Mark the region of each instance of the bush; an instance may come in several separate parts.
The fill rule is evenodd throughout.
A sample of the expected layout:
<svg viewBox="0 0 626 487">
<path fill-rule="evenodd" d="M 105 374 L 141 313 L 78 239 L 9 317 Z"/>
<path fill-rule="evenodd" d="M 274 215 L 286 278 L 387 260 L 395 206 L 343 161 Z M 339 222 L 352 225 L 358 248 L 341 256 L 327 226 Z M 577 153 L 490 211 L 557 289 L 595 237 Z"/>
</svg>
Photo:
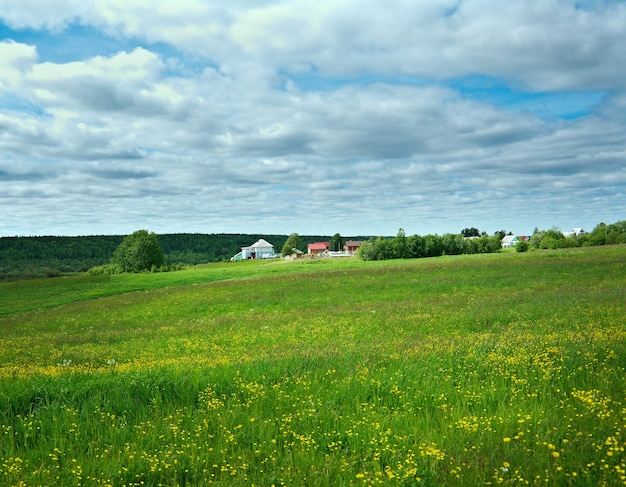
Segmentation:
<svg viewBox="0 0 626 487">
<path fill-rule="evenodd" d="M 115 264 L 103 264 L 105 265 L 98 266 L 91 268 L 87 271 L 87 275 L 92 276 L 107 276 L 122 273 L 121 268 Z"/>
<path fill-rule="evenodd" d="M 517 242 L 515 246 L 515 250 L 518 252 L 527 252 L 529 248 L 529 243 L 523 240 L 521 240 Z"/>
</svg>

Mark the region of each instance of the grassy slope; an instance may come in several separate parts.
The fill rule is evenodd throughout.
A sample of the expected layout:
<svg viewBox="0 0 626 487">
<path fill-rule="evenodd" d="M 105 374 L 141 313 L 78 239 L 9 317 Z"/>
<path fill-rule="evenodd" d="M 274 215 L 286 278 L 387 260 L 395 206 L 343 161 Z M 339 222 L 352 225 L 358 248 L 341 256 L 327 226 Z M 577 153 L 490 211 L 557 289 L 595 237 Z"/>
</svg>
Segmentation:
<svg viewBox="0 0 626 487">
<path fill-rule="evenodd" d="M 624 373 L 626 345 L 622 321 L 626 310 L 626 246 L 607 248 L 366 263 L 350 260 L 319 263 L 249 263 L 209 266 L 179 273 L 114 277 L 109 282 L 76 278 L 1 284 L 0 325 L 0 421 L 6 441 L 0 441 L 0 477 L 11 482 L 113 484 L 256 483 L 331 485 L 358 483 L 460 484 L 534 482 L 551 485 L 578 483 L 615 485 L 624 469 Z M 81 472 L 58 468 L 61 462 L 80 466 Z"/>
<path fill-rule="evenodd" d="M 270 261 L 251 261 L 236 263 L 219 263 L 194 266 L 181 271 L 154 274 L 148 273 L 94 277 L 83 275 L 51 279 L 49 278 L 26 281 L 0 282 L 0 316 L 19 312 L 35 310 L 131 292 L 234 279 L 245 279 L 303 272 L 328 266 L 349 268 L 355 265 L 355 261 L 303 261 L 290 263 L 280 260 Z"/>
</svg>

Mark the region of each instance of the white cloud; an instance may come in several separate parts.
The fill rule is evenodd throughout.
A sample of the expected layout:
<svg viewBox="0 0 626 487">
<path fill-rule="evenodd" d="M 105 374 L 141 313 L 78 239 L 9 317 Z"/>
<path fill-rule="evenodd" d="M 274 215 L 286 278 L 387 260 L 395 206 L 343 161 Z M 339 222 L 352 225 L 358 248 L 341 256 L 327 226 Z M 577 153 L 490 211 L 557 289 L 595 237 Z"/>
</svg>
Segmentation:
<svg viewBox="0 0 626 487">
<path fill-rule="evenodd" d="M 44 28 L 59 31 L 66 27 L 68 23 L 89 10 L 88 2 L 84 2 L 80 0 L 52 0 L 44 2 L 37 0 L 21 0 L 17 2 L 10 0 L 0 0 L 0 18 L 4 19 L 7 24 L 14 28 L 19 29 L 29 28 L 40 29 Z"/>
<path fill-rule="evenodd" d="M 90 77 L 107 80 L 113 78 L 129 81 L 138 81 L 155 79 L 165 67 L 155 54 L 142 48 L 137 48 L 132 53 L 121 52 L 109 58 L 97 56 L 85 62 L 73 62 L 64 64 L 42 63 L 34 67 L 31 80 L 41 82 L 61 80 L 66 81 L 71 78 Z"/>
<path fill-rule="evenodd" d="M 563 222 L 550 220 L 563 211 L 573 226 L 620 219 L 619 208 L 624 208 L 626 129 L 624 85 L 626 6 L 617 2 L 598 2 L 594 8 L 578 9 L 569 1 L 489 2 L 403 2 L 308 1 L 239 3 L 118 1 L 48 3 L 39 10 L 26 3 L 0 0 L 0 18 L 15 28 L 51 29 L 42 42 L 78 22 L 127 42 L 127 48 L 64 62 L 38 59 L 38 45 L 2 40 L 0 51 L 0 208 L 11 208 L 11 217 L 0 223 L 0 234 L 124 232 L 148 226 L 155 231 L 233 231 L 394 234 L 401 225 L 409 232 L 457 231 L 466 226 L 492 225 L 487 231 L 518 225 L 548 227 Z M 520 86 L 528 90 L 594 90 L 601 102 L 584 117 L 572 120 L 540 117 L 542 100 L 490 103 L 489 85 L 484 96 L 464 90 L 463 81 L 448 79 L 468 75 L 505 79 L 512 98 Z"/>
<path fill-rule="evenodd" d="M 190 54 L 201 56 L 220 65 L 237 65 L 252 62 L 295 70 L 314 65 L 324 75 L 352 76 L 364 73 L 405 74 L 434 80 L 478 72 L 517 81 L 536 90 L 579 89 L 609 89 L 614 86 L 625 87 L 621 69 L 626 59 L 626 41 L 623 33 L 626 20 L 626 3 L 613 1 L 597 2 L 593 8 L 581 9 L 575 1 L 548 1 L 544 0 L 499 2 L 480 0 L 469 2 L 395 2 L 391 4 L 369 1 L 343 0 L 235 3 L 168 0 L 164 2 L 108 0 L 69 3 L 47 2 L 45 8 L 34 8 L 27 3 L 0 0 L 0 16 L 15 27 L 62 28 L 72 21 L 94 26 L 114 35 L 135 37 L 150 42 L 164 42 Z"/>
<path fill-rule="evenodd" d="M 36 47 L 5 40 L 0 42 L 0 89 L 8 91 L 12 90 L 19 86 L 19 82 L 24 74 L 37 60 Z"/>
</svg>

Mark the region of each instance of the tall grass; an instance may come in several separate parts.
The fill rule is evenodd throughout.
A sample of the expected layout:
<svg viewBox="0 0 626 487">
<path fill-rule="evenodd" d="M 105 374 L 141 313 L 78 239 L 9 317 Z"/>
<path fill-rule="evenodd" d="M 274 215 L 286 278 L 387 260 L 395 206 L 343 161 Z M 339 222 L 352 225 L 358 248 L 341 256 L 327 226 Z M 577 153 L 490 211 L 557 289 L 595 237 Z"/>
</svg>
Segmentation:
<svg viewBox="0 0 626 487">
<path fill-rule="evenodd" d="M 95 300 L 85 300 L 85 294 L 68 281 L 64 304 L 56 308 L 34 280 L 23 294 L 33 298 L 26 313 L 17 304 L 0 319 L 0 484 L 13 485 L 486 485 L 505 484 L 570 485 L 623 485 L 626 478 L 624 443 L 626 415 L 625 377 L 626 246 L 607 248 L 369 263 L 353 261 L 237 267 L 227 281 L 213 278 L 220 268 L 203 270 L 207 283 L 183 273 L 156 284 L 162 275 L 142 275 L 144 292 L 135 280 L 136 293 L 121 285 Z"/>
</svg>

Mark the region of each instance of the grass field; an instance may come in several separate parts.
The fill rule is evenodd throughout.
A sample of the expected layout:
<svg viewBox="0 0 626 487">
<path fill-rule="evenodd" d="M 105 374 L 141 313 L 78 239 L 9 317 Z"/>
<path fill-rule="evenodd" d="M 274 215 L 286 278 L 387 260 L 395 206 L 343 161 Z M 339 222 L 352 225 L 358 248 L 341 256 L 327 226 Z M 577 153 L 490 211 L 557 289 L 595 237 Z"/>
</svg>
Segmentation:
<svg viewBox="0 0 626 487">
<path fill-rule="evenodd" d="M 261 262 L 209 265 L 179 272 L 115 276 L 109 279 L 78 277 L 0 284 L 0 485 L 168 486 L 187 485 L 328 486 L 351 485 L 626 485 L 626 246 L 364 263 L 353 259 L 316 262 Z"/>
</svg>

